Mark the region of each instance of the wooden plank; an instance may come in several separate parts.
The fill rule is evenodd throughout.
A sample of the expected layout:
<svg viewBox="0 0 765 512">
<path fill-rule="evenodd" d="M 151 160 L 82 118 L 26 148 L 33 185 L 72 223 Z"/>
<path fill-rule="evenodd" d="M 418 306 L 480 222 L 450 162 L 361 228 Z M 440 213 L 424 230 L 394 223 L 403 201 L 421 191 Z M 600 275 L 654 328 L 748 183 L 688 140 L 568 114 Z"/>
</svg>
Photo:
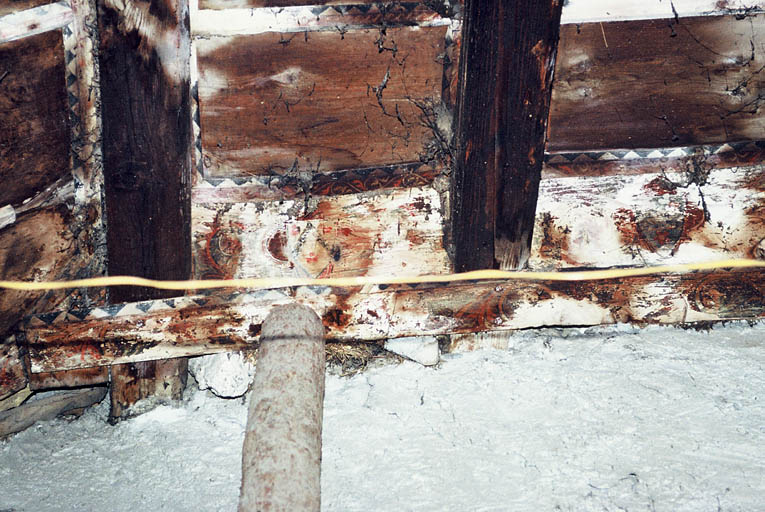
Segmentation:
<svg viewBox="0 0 765 512">
<path fill-rule="evenodd" d="M 191 275 L 190 203 L 191 133 L 189 60 L 190 52 L 188 5 L 184 0 L 162 0 L 154 2 L 99 0 L 100 60 L 103 124 L 103 144 L 109 273 L 134 275 L 167 279 L 185 279 Z M 126 416 L 135 402 L 152 395 L 176 399 L 185 384 L 185 361 L 162 364 L 143 363 L 133 367 L 113 368 L 111 420 Z M 111 289 L 111 300 L 117 302 L 170 296 L 175 294 L 140 288 Z"/>
<path fill-rule="evenodd" d="M 761 12 L 765 5 L 764 1 L 738 0 L 673 0 L 669 2 L 661 0 L 621 0 L 617 2 L 610 0 L 570 0 L 563 11 L 562 23 L 571 24 L 578 24 L 596 21 L 638 20 L 647 19 L 670 19 L 676 17 L 684 17 L 735 12 L 740 15 L 753 15 Z"/>
<path fill-rule="evenodd" d="M 732 258 L 757 259 L 756 248 L 765 237 L 765 169 L 761 166 L 714 170 L 700 166 L 695 173 L 679 172 L 551 179 L 542 181 L 532 251 L 529 266 L 537 271 L 567 268 L 675 264 Z"/>
<path fill-rule="evenodd" d="M 167 402 L 181 399 L 186 385 L 188 373 L 188 360 L 184 358 L 136 362 L 127 364 L 115 365 L 111 367 L 111 396 L 110 422 L 115 423 L 120 420 L 142 413 L 147 410 L 140 405 L 141 400 L 150 399 L 152 406 L 159 402 Z"/>
<path fill-rule="evenodd" d="M 547 0 L 535 2 L 472 0 L 465 4 L 457 115 L 457 150 L 454 219 L 455 267 L 459 271 L 498 267 L 504 269 L 522 268 L 527 261 L 531 239 L 538 187 L 543 162 L 544 142 L 562 2 Z"/>
<path fill-rule="evenodd" d="M 450 272 L 450 262 L 443 244 L 443 205 L 440 193 L 431 186 L 362 194 L 328 197 L 309 201 L 299 200 L 239 203 L 195 204 L 193 210 L 195 277 L 225 279 L 235 277 L 302 276 L 417 275 Z"/>
<path fill-rule="evenodd" d="M 51 420 L 58 416 L 93 405 L 101 401 L 106 394 L 106 387 L 99 387 L 69 391 L 42 398 L 38 400 L 31 400 L 19 407 L 6 411 L 0 412 L 0 439 L 14 433 L 19 432 L 31 426 L 38 421 L 44 421 Z"/>
<path fill-rule="evenodd" d="M 215 177 L 289 174 L 310 180 L 315 173 L 436 159 L 438 148 L 432 128 L 427 122 L 428 110 L 440 105 L 443 65 L 437 58 L 444 50 L 446 26 L 423 28 L 393 28 L 385 30 L 354 30 L 343 33 L 321 32 L 302 35 L 270 33 L 195 41 L 198 54 L 200 110 L 203 160 L 206 175 Z"/>
<path fill-rule="evenodd" d="M 71 6 L 67 0 L 38 6 L 27 10 L 23 10 L 4 15 L 0 12 L 0 43 L 10 42 L 18 39 L 35 35 L 60 28 L 72 22 L 74 18 Z"/>
<path fill-rule="evenodd" d="M 47 390 L 61 388 L 67 388 L 90 387 L 108 383 L 109 381 L 109 367 L 101 366 L 103 367 L 96 367 L 54 372 L 32 373 L 29 376 L 29 387 L 33 391 Z"/>
<path fill-rule="evenodd" d="M 204 8 L 192 12 L 191 24 L 193 37 L 225 36 L 279 32 L 289 33 L 324 30 L 342 34 L 351 29 L 369 28 L 384 29 L 400 26 L 448 26 L 454 13 L 452 6 L 446 3 L 395 2 L 389 3 L 375 2 L 370 5 L 316 5 L 260 8 L 230 7 L 219 10 L 217 6 L 223 6 L 226 1 L 213 0 L 208 2 L 203 2 Z"/>
<path fill-rule="evenodd" d="M 12 338 L 0 343 L 0 401 L 23 389 L 27 386 L 28 381 L 22 356 L 14 339 Z"/>
<path fill-rule="evenodd" d="M 3 16 L 12 13 L 42 5 L 49 3 L 50 0 L 0 0 L 0 16 Z"/>
<path fill-rule="evenodd" d="M 252 340 L 258 335 L 264 318 L 274 306 L 296 302 L 309 306 L 321 316 L 329 339 L 354 341 L 387 339 L 399 337 L 519 329 L 542 326 L 593 325 L 624 322 L 654 324 L 764 318 L 765 314 L 765 276 L 758 270 L 689 273 L 595 281 L 565 282 L 526 282 L 486 281 L 433 285 L 375 286 L 339 289 L 323 287 L 298 287 L 286 290 L 256 291 L 248 293 L 218 293 L 210 295 L 124 305 L 110 309 L 30 319 L 24 330 L 24 346 L 29 350 L 32 372 L 40 372 L 253 348 Z"/>
<path fill-rule="evenodd" d="M 0 276 L 5 280 L 42 280 L 59 278 L 70 264 L 78 260 L 77 249 L 71 229 L 72 225 L 71 214 L 64 204 L 20 215 L 15 224 L 0 231 Z M 68 293 L 64 291 L 41 293 L 18 291 L 4 291 L 0 296 L 0 339 L 4 338 L 6 332 L 25 315 L 55 309 Z"/>
<path fill-rule="evenodd" d="M 765 129 L 765 118 L 759 114 L 765 70 L 765 57 L 756 42 L 765 36 L 765 19 L 758 17 L 715 16 L 686 18 L 678 20 L 654 20 L 573 25 L 562 28 L 550 117 L 548 152 L 624 148 L 651 148 L 760 140 Z"/>
<path fill-rule="evenodd" d="M 0 124 L 3 128 L 0 132 L 0 176 L 4 184 L 0 196 L 0 205 L 7 204 L 19 205 L 24 200 L 32 197 L 70 172 L 69 150 L 71 137 L 68 110 L 64 54 L 61 31 L 57 30 L 0 45 Z"/>
</svg>

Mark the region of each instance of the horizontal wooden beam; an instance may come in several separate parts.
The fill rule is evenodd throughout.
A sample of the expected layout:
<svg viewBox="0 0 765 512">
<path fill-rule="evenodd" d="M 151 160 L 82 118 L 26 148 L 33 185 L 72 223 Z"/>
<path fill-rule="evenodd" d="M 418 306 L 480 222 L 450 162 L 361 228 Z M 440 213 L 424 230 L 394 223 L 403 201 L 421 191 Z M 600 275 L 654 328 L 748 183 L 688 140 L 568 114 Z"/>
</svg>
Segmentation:
<svg viewBox="0 0 765 512">
<path fill-rule="evenodd" d="M 119 305 L 88 311 L 51 313 L 30 318 L 22 329 L 19 343 L 29 351 L 32 373 L 250 349 L 256 346 L 263 320 L 274 306 L 297 302 L 313 308 L 322 318 L 329 339 L 356 341 L 413 336 L 518 329 L 543 326 L 592 325 L 627 322 L 644 323 L 702 322 L 765 317 L 765 277 L 760 270 L 687 273 L 596 281 L 562 282 L 487 281 L 421 285 L 371 286 L 351 288 L 299 287 L 289 289 L 220 293 Z"/>
</svg>

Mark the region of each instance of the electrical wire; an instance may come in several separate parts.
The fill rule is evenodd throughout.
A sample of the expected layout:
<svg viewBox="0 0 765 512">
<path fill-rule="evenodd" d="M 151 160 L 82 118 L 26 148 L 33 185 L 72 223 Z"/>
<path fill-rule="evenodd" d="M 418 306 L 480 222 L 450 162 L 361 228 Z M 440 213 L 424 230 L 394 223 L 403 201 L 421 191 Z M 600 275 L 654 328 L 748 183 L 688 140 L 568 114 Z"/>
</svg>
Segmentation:
<svg viewBox="0 0 765 512">
<path fill-rule="evenodd" d="M 696 263 L 611 269 L 576 271 L 555 271 L 549 272 L 482 270 L 453 274 L 399 277 L 370 276 L 330 278 L 294 278 L 290 277 L 205 280 L 160 281 L 132 276 L 116 276 L 98 277 L 66 281 L 0 281 L 0 289 L 31 291 L 44 291 L 77 288 L 116 286 L 137 286 L 168 290 L 196 290 L 229 288 L 262 289 L 284 288 L 302 286 L 352 287 L 370 285 L 391 285 L 495 280 L 552 281 L 591 281 L 655 275 L 669 273 L 685 273 L 689 272 L 740 268 L 765 268 L 765 261 L 737 259 Z"/>
</svg>

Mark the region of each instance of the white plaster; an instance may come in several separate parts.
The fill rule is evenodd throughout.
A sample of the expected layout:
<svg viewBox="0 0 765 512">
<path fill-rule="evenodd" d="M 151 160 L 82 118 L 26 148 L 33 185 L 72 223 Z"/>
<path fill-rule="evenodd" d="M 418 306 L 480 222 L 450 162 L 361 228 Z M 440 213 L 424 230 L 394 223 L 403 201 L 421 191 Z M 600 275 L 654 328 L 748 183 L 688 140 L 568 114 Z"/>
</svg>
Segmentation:
<svg viewBox="0 0 765 512">
<path fill-rule="evenodd" d="M 241 353 L 223 353 L 189 359 L 189 371 L 197 381 L 199 389 L 204 390 L 208 389 L 216 395 L 225 398 L 233 398 L 242 396 L 247 392 L 255 374 L 255 365 L 247 360 Z"/>
<path fill-rule="evenodd" d="M 615 319 L 609 310 L 592 303 L 568 298 L 555 298 L 535 304 L 524 303 L 512 312 L 512 318 L 502 322 L 502 327 L 516 329 L 534 328 L 548 326 L 597 325 L 614 323 Z"/>
<path fill-rule="evenodd" d="M 389 351 L 412 360 L 426 366 L 433 366 L 439 363 L 440 359 L 440 354 L 437 338 L 430 336 L 425 337 L 410 337 L 386 340 L 385 345 L 385 349 Z"/>
</svg>

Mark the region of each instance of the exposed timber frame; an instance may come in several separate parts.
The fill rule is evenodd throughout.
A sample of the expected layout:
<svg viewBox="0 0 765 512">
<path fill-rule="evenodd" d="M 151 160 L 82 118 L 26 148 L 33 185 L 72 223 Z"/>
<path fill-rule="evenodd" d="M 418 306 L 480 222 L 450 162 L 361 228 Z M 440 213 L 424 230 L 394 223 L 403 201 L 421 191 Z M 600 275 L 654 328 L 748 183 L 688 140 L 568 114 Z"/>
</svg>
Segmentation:
<svg viewBox="0 0 765 512">
<path fill-rule="evenodd" d="M 546 0 L 531 2 L 521 0 L 466 0 L 464 9 L 462 54 L 460 62 L 456 141 L 458 152 L 456 165 L 453 225 L 456 271 L 465 271 L 483 268 L 518 269 L 525 266 L 529 253 L 543 159 L 553 71 L 559 34 L 562 0 Z"/>
<path fill-rule="evenodd" d="M 188 4 L 186 0 L 161 0 L 149 3 L 126 0 L 99 0 L 104 168 L 106 201 L 109 274 L 126 274 L 166 279 L 186 279 L 191 277 L 190 183 L 192 146 L 190 102 L 190 36 Z M 127 408 L 138 400 L 155 394 L 167 398 L 179 398 L 186 380 L 186 360 L 119 366 L 112 368 L 112 420 L 127 414 Z M 119 302 L 166 298 L 177 294 L 141 288 L 115 288 L 110 291 L 111 302 Z"/>
<path fill-rule="evenodd" d="M 487 331 L 512 330 L 544 326 L 577 326 L 619 323 L 658 324 L 706 322 L 765 318 L 765 281 L 759 269 L 736 271 L 711 271 L 590 281 L 484 281 L 413 285 L 381 285 L 340 288 L 302 286 L 293 288 L 239 292 L 222 291 L 214 294 L 118 305 L 89 311 L 62 312 L 28 318 L 16 342 L 29 353 L 31 373 L 37 373 L 257 348 L 263 320 L 273 307 L 294 302 L 309 306 L 320 315 L 330 341 L 369 341 L 412 336 L 460 334 Z"/>
</svg>

